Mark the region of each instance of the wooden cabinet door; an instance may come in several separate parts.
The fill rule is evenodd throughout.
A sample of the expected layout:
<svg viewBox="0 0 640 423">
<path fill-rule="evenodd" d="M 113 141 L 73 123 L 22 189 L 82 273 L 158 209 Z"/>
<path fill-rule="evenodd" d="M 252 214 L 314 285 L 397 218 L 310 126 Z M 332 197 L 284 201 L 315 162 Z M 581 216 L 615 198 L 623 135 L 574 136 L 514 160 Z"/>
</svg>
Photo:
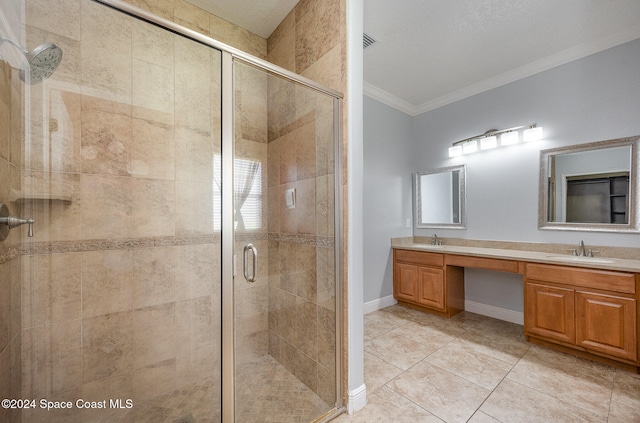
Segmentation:
<svg viewBox="0 0 640 423">
<path fill-rule="evenodd" d="M 444 311 L 445 307 L 444 273 L 442 269 L 426 267 L 419 267 L 418 302 L 423 305 Z"/>
<path fill-rule="evenodd" d="M 636 361 L 637 357 L 636 322 L 636 301 L 635 299 L 576 291 L 576 312 L 577 316 L 576 335 L 576 343 L 586 349 L 629 360 Z"/>
<path fill-rule="evenodd" d="M 417 295 L 419 275 L 419 266 L 396 262 L 394 281 L 394 295 L 396 299 L 415 302 L 417 299 Z"/>
<path fill-rule="evenodd" d="M 525 333 L 539 336 L 550 339 L 572 344 L 575 344 L 575 327 L 574 290 L 532 283 L 526 283 L 525 292 L 526 297 L 525 306 Z"/>
</svg>

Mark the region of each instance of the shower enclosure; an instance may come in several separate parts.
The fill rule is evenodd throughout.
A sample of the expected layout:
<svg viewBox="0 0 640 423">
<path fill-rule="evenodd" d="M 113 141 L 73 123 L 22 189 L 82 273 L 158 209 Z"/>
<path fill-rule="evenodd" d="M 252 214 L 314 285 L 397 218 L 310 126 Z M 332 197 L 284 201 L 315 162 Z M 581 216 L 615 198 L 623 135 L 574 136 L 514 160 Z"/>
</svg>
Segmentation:
<svg viewBox="0 0 640 423">
<path fill-rule="evenodd" d="M 13 228 L 5 246 L 0 245 L 0 266 L 13 268 L 11 305 L 19 310 L 19 323 L 0 347 L 0 371 L 10 373 L 12 383 L 2 394 L 36 401 L 35 406 L 1 411 L 0 420 L 20 422 L 306 422 L 327 419 L 342 409 L 340 342 L 340 177 L 339 154 L 340 94 L 185 28 L 116 0 L 63 0 L 3 0 L 2 36 L 21 41 L 26 48 L 53 42 L 65 52 L 56 72 L 38 84 L 24 84 L 18 76 L 28 64 L 10 57 L 7 42 L 0 50 L 4 64 L 0 92 L 11 110 L 9 158 L 0 157 L 8 163 L 11 187 L 0 192 L 12 215 L 34 219 L 32 238 L 24 227 Z M 18 25 L 11 24 L 15 16 L 23 16 Z"/>
</svg>

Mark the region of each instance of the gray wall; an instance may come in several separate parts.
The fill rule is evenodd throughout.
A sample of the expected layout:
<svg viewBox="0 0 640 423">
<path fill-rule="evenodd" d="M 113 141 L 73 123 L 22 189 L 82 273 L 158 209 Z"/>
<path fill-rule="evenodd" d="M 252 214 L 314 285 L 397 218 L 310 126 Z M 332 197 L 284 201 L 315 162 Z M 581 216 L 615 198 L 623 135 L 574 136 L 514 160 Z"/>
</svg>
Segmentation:
<svg viewBox="0 0 640 423">
<path fill-rule="evenodd" d="M 409 158 L 408 167 L 394 171 L 405 174 L 402 199 L 411 194 L 410 174 L 416 171 L 465 163 L 467 167 L 467 230 L 436 230 L 439 236 L 494 240 L 560 243 L 577 243 L 583 239 L 587 245 L 640 247 L 640 235 L 579 232 L 545 231 L 537 229 L 539 150 L 635 135 L 640 135 L 640 39 L 619 46 L 411 118 L 412 137 L 408 148 L 395 145 L 385 150 Z M 468 269 L 466 273 L 467 300 L 522 312 L 522 280 L 520 276 Z M 500 129 L 534 122 L 545 128 L 545 139 L 540 142 L 507 147 L 456 158 L 448 158 L 447 149 L 452 142 L 482 133 L 490 129 Z M 365 101 L 365 168 L 367 174 L 388 173 L 385 162 L 369 162 L 366 152 L 382 141 L 366 135 L 386 126 L 385 115 L 369 113 L 366 105 L 374 101 Z M 365 185 L 365 236 L 372 229 L 368 223 L 375 223 L 377 234 L 388 233 L 392 236 L 406 236 L 396 222 L 371 219 L 372 211 L 366 206 L 373 201 Z M 379 294 L 392 292 L 391 274 L 386 272 L 381 289 L 378 285 L 373 292 L 365 282 L 365 303 Z M 365 272 L 376 264 L 380 256 L 379 252 L 376 256 L 365 255 Z M 414 236 L 431 236 L 435 230 L 415 229 Z M 386 198 L 388 205 L 399 200 L 400 194 L 395 192 Z M 396 117 L 388 126 L 393 129 L 400 122 Z M 381 242 L 388 250 L 388 239 L 370 242 Z"/>
<path fill-rule="evenodd" d="M 391 237 L 411 236 L 414 231 L 410 228 L 406 228 L 406 219 L 410 219 L 413 228 L 412 211 L 412 165 L 410 159 L 412 144 L 412 118 L 397 110 L 365 96 L 364 101 L 364 242 L 364 299 L 365 303 L 392 295 Z"/>
</svg>

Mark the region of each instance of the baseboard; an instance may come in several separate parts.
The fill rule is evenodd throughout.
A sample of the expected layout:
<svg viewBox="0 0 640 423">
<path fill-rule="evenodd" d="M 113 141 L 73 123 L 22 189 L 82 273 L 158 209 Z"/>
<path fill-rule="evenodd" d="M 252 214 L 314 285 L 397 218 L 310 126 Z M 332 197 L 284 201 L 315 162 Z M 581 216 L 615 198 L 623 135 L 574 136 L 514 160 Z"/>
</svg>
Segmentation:
<svg viewBox="0 0 640 423">
<path fill-rule="evenodd" d="M 381 298 L 368 302 L 363 305 L 363 310 L 364 314 L 366 314 L 397 304 L 397 301 L 391 295 L 386 297 Z"/>
<path fill-rule="evenodd" d="M 465 300 L 465 310 L 474 313 L 490 317 L 509 322 L 521 325 L 524 325 L 524 316 L 523 312 L 519 312 L 476 302 Z"/>
<path fill-rule="evenodd" d="M 348 399 L 347 410 L 350 415 L 355 413 L 365 407 L 366 403 L 366 387 L 364 383 L 361 386 L 349 392 Z"/>
</svg>

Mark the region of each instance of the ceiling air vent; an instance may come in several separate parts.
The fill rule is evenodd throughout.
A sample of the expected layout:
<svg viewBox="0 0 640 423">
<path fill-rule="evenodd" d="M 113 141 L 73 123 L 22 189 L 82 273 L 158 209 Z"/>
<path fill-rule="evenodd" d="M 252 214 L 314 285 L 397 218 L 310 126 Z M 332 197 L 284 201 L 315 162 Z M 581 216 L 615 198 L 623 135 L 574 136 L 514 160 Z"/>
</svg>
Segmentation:
<svg viewBox="0 0 640 423">
<path fill-rule="evenodd" d="M 363 33 L 363 49 L 366 49 L 378 41 L 376 40 L 369 35 L 365 33 Z"/>
</svg>

